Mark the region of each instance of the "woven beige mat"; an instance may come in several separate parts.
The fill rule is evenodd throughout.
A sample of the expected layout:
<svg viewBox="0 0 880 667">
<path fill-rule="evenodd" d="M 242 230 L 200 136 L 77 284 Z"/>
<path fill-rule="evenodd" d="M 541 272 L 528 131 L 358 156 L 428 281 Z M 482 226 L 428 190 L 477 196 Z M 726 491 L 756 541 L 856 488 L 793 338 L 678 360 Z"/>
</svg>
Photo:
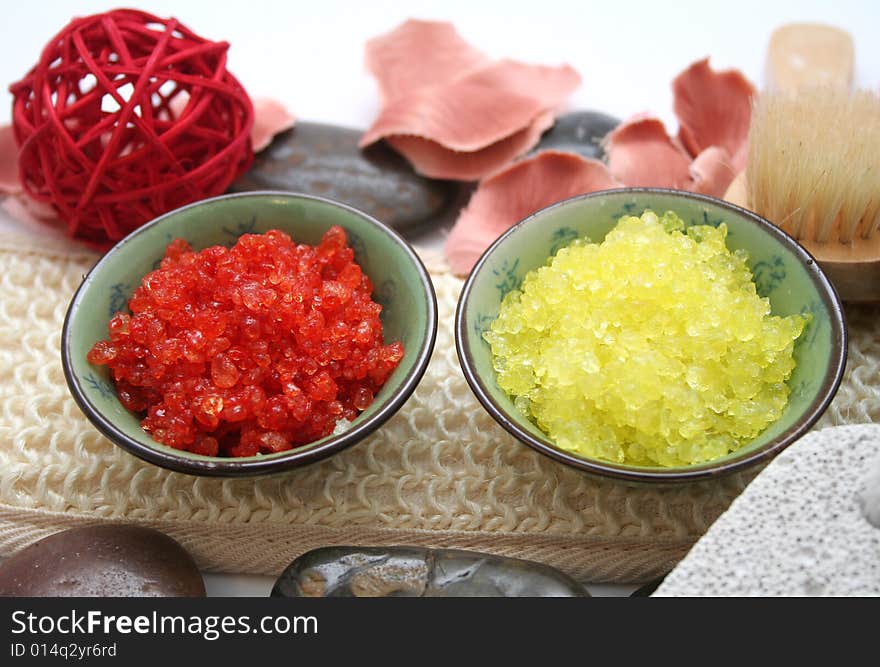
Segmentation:
<svg viewBox="0 0 880 667">
<path fill-rule="evenodd" d="M 418 389 L 398 414 L 370 438 L 325 461 L 289 473 L 250 479 L 201 478 L 170 472 L 137 459 L 111 444 L 90 425 L 69 395 L 59 357 L 61 326 L 70 297 L 97 256 L 48 241 L 36 248 L 32 239 L 0 234 L 0 556 L 6 556 L 44 536 L 74 525 L 112 521 L 136 522 L 156 527 L 177 538 L 207 571 L 277 574 L 295 557 L 312 548 L 331 545 L 413 545 L 466 548 L 541 561 L 588 582 L 641 582 L 668 572 L 752 478 L 739 475 L 683 487 L 637 488 L 593 479 L 535 453 L 502 430 L 476 402 L 460 372 L 455 351 L 452 322 L 461 281 L 447 273 L 439 262 L 428 260 L 439 304 L 440 327 L 431 364 Z M 819 426 L 875 421 L 880 417 L 880 340 L 877 336 L 879 308 L 848 308 L 851 339 L 849 366 L 843 386 Z"/>
</svg>

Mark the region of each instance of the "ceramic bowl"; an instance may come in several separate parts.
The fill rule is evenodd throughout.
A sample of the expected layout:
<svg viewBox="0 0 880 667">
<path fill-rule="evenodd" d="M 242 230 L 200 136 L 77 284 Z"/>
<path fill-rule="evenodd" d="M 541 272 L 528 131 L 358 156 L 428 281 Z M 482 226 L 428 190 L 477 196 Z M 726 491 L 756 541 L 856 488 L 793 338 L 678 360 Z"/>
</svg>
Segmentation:
<svg viewBox="0 0 880 667">
<path fill-rule="evenodd" d="M 592 474 L 637 483 L 697 481 L 741 470 L 770 459 L 805 433 L 816 422 L 831 401 L 839 385 L 845 367 L 847 335 L 841 305 L 835 290 L 812 257 L 796 242 L 772 224 L 753 213 L 711 197 L 671 190 L 632 188 L 591 193 L 557 203 L 526 218 L 500 237 L 481 257 L 465 283 L 457 309 L 455 327 L 457 350 L 464 374 L 478 400 L 502 427 L 527 445 L 548 456 Z M 689 225 L 728 224 L 727 248 L 746 250 L 759 295 L 769 297 L 773 314 L 812 313 L 812 320 L 795 345 L 796 368 L 789 380 L 792 395 L 782 416 L 741 449 L 708 463 L 677 467 L 657 467 L 626 465 L 584 457 L 557 448 L 536 425 L 516 409 L 511 399 L 498 387 L 489 346 L 481 337 L 497 316 L 501 300 L 511 289 L 516 289 L 527 272 L 546 263 L 557 250 L 579 236 L 599 243 L 622 215 L 640 215 L 647 208 L 657 213 L 673 210 Z"/>
<path fill-rule="evenodd" d="M 95 426 L 114 443 L 138 457 L 172 470 L 199 475 L 235 476 L 278 472 L 319 460 L 352 445 L 374 431 L 402 406 L 415 388 L 426 369 L 435 340 L 437 324 L 436 299 L 429 275 L 411 247 L 395 231 L 356 209 L 319 197 L 277 192 L 258 192 L 222 196 L 186 206 L 155 219 L 119 242 L 90 271 L 70 302 L 62 333 L 62 362 L 68 385 L 78 405 Z M 382 318 L 385 340 L 403 342 L 405 356 L 367 409 L 344 432 L 282 453 L 236 458 L 198 456 L 156 443 L 140 426 L 140 417 L 121 406 L 105 366 L 90 365 L 85 355 L 95 342 L 107 337 L 107 322 L 116 311 L 125 309 L 129 297 L 144 275 L 156 267 L 170 241 L 181 236 L 197 250 L 214 244 L 232 245 L 242 233 L 260 233 L 275 228 L 290 234 L 295 241 L 316 244 L 325 231 L 336 223 L 345 229 L 356 260 L 374 283 L 374 299 L 383 305 Z"/>
</svg>

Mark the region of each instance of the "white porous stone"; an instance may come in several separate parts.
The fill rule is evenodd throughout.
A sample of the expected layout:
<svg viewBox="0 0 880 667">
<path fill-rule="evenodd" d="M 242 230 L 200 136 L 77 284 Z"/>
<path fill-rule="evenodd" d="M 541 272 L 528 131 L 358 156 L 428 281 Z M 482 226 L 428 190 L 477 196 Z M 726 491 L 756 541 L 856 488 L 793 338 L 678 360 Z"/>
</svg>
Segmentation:
<svg viewBox="0 0 880 667">
<path fill-rule="evenodd" d="M 863 480 L 860 486 L 858 498 L 859 504 L 866 519 L 876 528 L 880 529 L 880 454 L 874 460 Z"/>
<path fill-rule="evenodd" d="M 655 591 L 654 596 L 880 596 L 880 537 L 878 501 L 880 485 L 880 424 L 835 427 L 809 433 L 770 463 L 707 531 Z"/>
</svg>

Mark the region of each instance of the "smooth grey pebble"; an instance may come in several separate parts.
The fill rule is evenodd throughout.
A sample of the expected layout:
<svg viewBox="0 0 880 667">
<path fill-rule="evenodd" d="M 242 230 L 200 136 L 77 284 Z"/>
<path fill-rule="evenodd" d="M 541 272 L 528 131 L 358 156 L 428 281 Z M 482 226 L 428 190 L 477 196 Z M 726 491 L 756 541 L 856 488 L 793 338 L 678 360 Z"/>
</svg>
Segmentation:
<svg viewBox="0 0 880 667">
<path fill-rule="evenodd" d="M 553 568 L 539 563 L 470 551 L 413 547 L 326 547 L 309 551 L 293 561 L 279 577 L 272 591 L 272 597 L 589 597 L 588 591 L 572 578 Z"/>
<path fill-rule="evenodd" d="M 619 124 L 618 120 L 608 115 L 594 111 L 576 111 L 559 116 L 552 128 L 543 134 L 539 142 L 530 153 L 534 153 L 544 150 L 556 150 L 572 152 L 587 158 L 603 160 L 605 154 L 601 143 L 603 138 Z"/>
<path fill-rule="evenodd" d="M 460 206 L 460 183 L 430 179 L 418 175 L 403 157 L 382 142 L 363 150 L 357 147 L 362 131 L 333 125 L 305 122 L 299 122 L 294 128 L 278 135 L 267 148 L 257 154 L 250 169 L 230 187 L 231 191 L 279 190 L 320 196 L 350 205 L 397 229 L 405 229 L 434 223 L 448 218 L 452 206 Z"/>
</svg>

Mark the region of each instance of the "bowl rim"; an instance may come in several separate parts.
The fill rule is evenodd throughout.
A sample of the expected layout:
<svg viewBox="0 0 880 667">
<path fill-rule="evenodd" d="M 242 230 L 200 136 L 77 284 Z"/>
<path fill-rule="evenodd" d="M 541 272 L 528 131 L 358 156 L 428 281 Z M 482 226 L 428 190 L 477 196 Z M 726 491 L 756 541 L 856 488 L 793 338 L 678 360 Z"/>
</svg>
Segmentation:
<svg viewBox="0 0 880 667">
<path fill-rule="evenodd" d="M 792 237 L 771 222 L 749 210 L 710 195 L 666 188 L 642 187 L 628 187 L 601 190 L 570 197 L 540 209 L 522 219 L 501 235 L 483 252 L 466 279 L 456 308 L 454 328 L 457 355 L 464 375 L 470 388 L 484 408 L 506 431 L 525 444 L 551 458 L 588 473 L 627 482 L 689 483 L 715 478 L 742 470 L 774 457 L 805 434 L 818 420 L 832 401 L 843 378 L 847 360 L 848 334 L 842 305 L 838 293 L 814 257 Z M 517 424 L 515 419 L 494 399 L 476 369 L 472 351 L 472 334 L 465 325 L 465 312 L 477 275 L 493 253 L 520 229 L 540 221 L 545 214 L 557 208 L 574 205 L 581 201 L 610 195 L 641 194 L 672 196 L 704 202 L 730 211 L 761 227 L 795 255 L 805 265 L 825 307 L 831 315 L 831 352 L 817 398 L 792 426 L 763 448 L 719 463 L 712 461 L 688 467 L 668 468 L 624 465 L 598 459 L 583 458 L 555 447 L 547 440 L 537 438 Z"/>
<path fill-rule="evenodd" d="M 400 409 L 414 391 L 427 369 L 436 340 L 438 325 L 438 310 L 435 290 L 425 265 L 410 244 L 395 230 L 366 213 L 347 204 L 319 196 L 289 191 L 261 190 L 226 194 L 197 201 L 167 212 L 151 220 L 124 237 L 105 253 L 85 275 L 69 303 L 62 328 L 61 345 L 62 368 L 70 391 L 77 405 L 96 428 L 114 444 L 143 460 L 173 471 L 192 475 L 226 477 L 241 477 L 282 472 L 316 462 L 348 448 L 376 430 Z M 416 360 L 408 374 L 401 380 L 400 386 L 373 415 L 340 434 L 328 436 L 321 445 L 289 450 L 272 458 L 200 457 L 196 459 L 184 452 L 177 454 L 171 447 L 155 448 L 131 438 L 91 403 L 72 367 L 71 354 L 71 323 L 90 285 L 119 248 L 135 243 L 146 231 L 187 210 L 230 199 L 279 198 L 307 200 L 343 209 L 379 229 L 400 249 L 416 270 L 427 307 L 423 343 L 417 351 Z"/>
</svg>

